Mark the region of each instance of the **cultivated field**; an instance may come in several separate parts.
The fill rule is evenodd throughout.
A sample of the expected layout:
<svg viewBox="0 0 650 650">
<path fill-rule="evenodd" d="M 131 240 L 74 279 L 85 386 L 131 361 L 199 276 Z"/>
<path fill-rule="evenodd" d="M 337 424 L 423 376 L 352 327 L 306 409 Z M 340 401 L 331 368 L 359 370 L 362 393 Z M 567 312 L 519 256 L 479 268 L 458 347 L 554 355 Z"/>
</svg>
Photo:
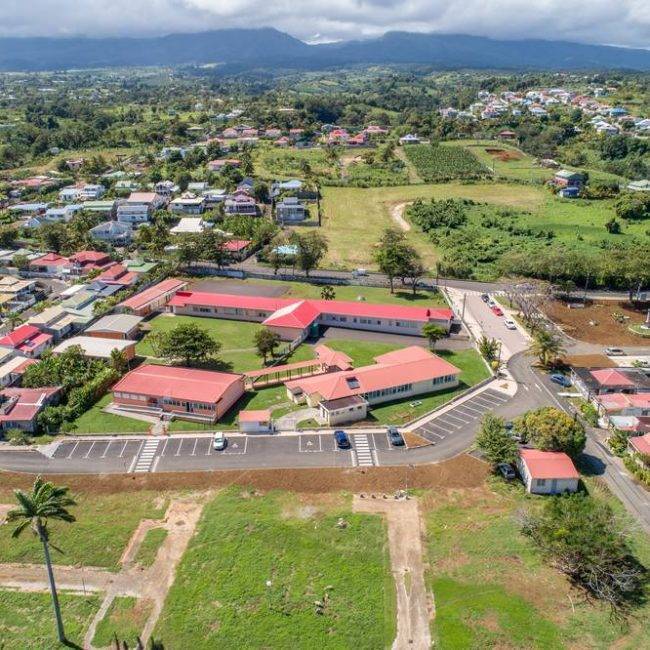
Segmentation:
<svg viewBox="0 0 650 650">
<path fill-rule="evenodd" d="M 423 144 L 404 146 L 404 152 L 415 168 L 419 177 L 428 183 L 443 182 L 458 179 L 474 179 L 489 175 L 489 169 L 480 162 L 469 150 L 451 145 L 446 146 Z"/>
</svg>

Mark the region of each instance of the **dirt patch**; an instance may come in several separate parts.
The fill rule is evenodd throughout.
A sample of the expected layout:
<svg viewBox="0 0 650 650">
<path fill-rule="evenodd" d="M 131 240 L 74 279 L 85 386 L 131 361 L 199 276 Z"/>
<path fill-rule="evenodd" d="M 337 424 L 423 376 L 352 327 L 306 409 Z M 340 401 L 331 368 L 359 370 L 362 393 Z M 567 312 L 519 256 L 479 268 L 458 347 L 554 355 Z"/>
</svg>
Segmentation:
<svg viewBox="0 0 650 650">
<path fill-rule="evenodd" d="M 523 159 L 523 155 L 516 151 L 509 150 L 498 148 L 486 148 L 485 151 L 492 157 L 502 162 L 506 162 L 519 160 Z"/>
<path fill-rule="evenodd" d="M 430 649 L 431 643 L 429 624 L 433 607 L 425 586 L 422 540 L 422 529 L 417 499 L 389 500 L 355 497 L 353 501 L 353 511 L 385 515 L 388 523 L 388 535 L 391 569 L 395 581 L 397 596 L 397 634 L 393 644 L 393 650 L 408 648 L 419 650 Z"/>
<path fill-rule="evenodd" d="M 566 361 L 571 367 L 586 368 L 593 368 L 597 367 L 604 368 L 609 368 L 616 367 L 616 363 L 610 358 L 605 355 L 591 354 L 587 355 L 571 355 L 566 357 Z"/>
<path fill-rule="evenodd" d="M 586 342 L 605 345 L 630 346 L 637 346 L 641 347 L 649 344 L 648 339 L 635 335 L 627 329 L 630 325 L 643 323 L 646 312 L 640 309 L 633 308 L 629 303 L 622 301 L 595 301 L 582 308 L 569 309 L 565 303 L 558 301 L 553 301 L 546 308 L 546 314 L 552 320 L 569 336 Z"/>
<path fill-rule="evenodd" d="M 465 453 L 454 458 L 440 463 L 416 466 L 412 468 L 396 467 L 348 468 L 321 468 L 262 470 L 234 470 L 207 472 L 129 474 L 125 475 L 108 474 L 92 475 L 52 475 L 45 478 L 68 486 L 74 493 L 110 494 L 144 490 L 171 491 L 181 488 L 185 490 L 201 490 L 229 486 L 235 484 L 261 490 L 282 489 L 290 491 L 308 493 L 376 491 L 391 492 L 404 487 L 405 474 L 408 470 L 408 485 L 413 488 L 454 488 L 479 487 L 489 473 L 489 467 L 481 461 Z M 4 487 L 27 489 L 33 484 L 33 475 L 1 472 L 0 479 Z"/>
<path fill-rule="evenodd" d="M 2 525 L 5 521 L 6 516 L 9 511 L 15 507 L 13 504 L 1 504 L 0 502 L 0 525 Z"/>
<path fill-rule="evenodd" d="M 416 448 L 426 446 L 430 446 L 431 442 L 417 434 L 411 431 L 407 431 L 402 434 L 406 444 L 408 448 Z"/>
<path fill-rule="evenodd" d="M 411 231 L 411 225 L 404 217 L 404 212 L 407 206 L 411 205 L 411 201 L 406 203 L 400 203 L 395 205 L 391 207 L 390 212 L 391 216 L 393 220 L 402 231 L 407 232 Z"/>
<path fill-rule="evenodd" d="M 264 284 L 247 281 L 227 280 L 211 279 L 209 280 L 202 280 L 191 283 L 190 289 L 194 291 L 199 291 L 238 295 L 247 295 L 273 297 L 281 296 L 288 290 L 280 284 Z"/>
</svg>

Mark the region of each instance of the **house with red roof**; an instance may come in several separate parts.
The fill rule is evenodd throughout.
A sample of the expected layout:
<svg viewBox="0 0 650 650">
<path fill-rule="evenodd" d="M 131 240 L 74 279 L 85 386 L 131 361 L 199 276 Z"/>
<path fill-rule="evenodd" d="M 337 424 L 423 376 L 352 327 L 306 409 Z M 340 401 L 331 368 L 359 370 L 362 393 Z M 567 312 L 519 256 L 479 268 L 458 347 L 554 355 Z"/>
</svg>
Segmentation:
<svg viewBox="0 0 650 650">
<path fill-rule="evenodd" d="M 534 449 L 521 449 L 517 465 L 520 474 L 528 492 L 535 494 L 562 494 L 568 492 L 576 492 L 579 484 L 579 476 L 578 472 L 569 456 L 562 452 L 553 452 Z"/>
<path fill-rule="evenodd" d="M 45 333 L 33 325 L 23 324 L 0 338 L 0 347 L 13 350 L 18 354 L 28 358 L 38 358 L 46 349 L 52 345 L 54 339 L 51 334 Z"/>
<path fill-rule="evenodd" d="M 107 253 L 88 250 L 80 251 L 69 257 L 69 270 L 70 274 L 77 276 L 85 275 L 96 270 L 103 270 L 115 264 Z"/>
<path fill-rule="evenodd" d="M 175 417 L 194 421 L 217 422 L 237 402 L 244 393 L 244 376 L 239 374 L 217 372 L 180 367 L 144 364 L 129 372 L 112 388 L 114 404 L 120 410 L 160 415 L 169 414 Z"/>
<path fill-rule="evenodd" d="M 29 262 L 29 268 L 30 272 L 46 275 L 57 276 L 61 276 L 66 272 L 69 267 L 69 259 L 54 252 L 50 252 Z"/>
<path fill-rule="evenodd" d="M 628 444 L 627 448 L 629 453 L 634 456 L 650 456 L 650 433 L 645 433 L 647 434 L 636 436 L 630 436 L 628 439 Z"/>
<path fill-rule="evenodd" d="M 182 289 L 187 285 L 186 281 L 181 280 L 174 278 L 168 278 L 134 295 L 118 304 L 117 307 L 120 311 L 140 316 L 145 316 L 164 307 L 174 295 L 178 291 Z"/>
<path fill-rule="evenodd" d="M 376 404 L 458 387 L 460 370 L 448 362 L 421 346 L 411 346 L 375 357 L 375 363 L 368 366 L 293 380 L 285 382 L 288 398 L 295 403 L 304 403 L 319 410 L 319 419 L 328 425 L 333 426 L 365 419 L 369 408 Z"/>
<path fill-rule="evenodd" d="M 244 240 L 236 239 L 234 240 L 229 240 L 223 243 L 222 248 L 228 255 L 230 259 L 238 261 L 243 259 L 248 256 L 252 240 Z"/>
<path fill-rule="evenodd" d="M 37 429 L 37 416 L 45 407 L 53 403 L 58 399 L 60 392 L 60 387 L 45 387 L 41 388 L 6 388 L 0 391 L 0 430 L 5 431 L 12 429 L 19 429 L 24 431 L 33 432 Z"/>
<path fill-rule="evenodd" d="M 650 377 L 647 369 L 633 368 L 613 367 L 615 368 L 573 368 L 571 378 L 572 382 L 585 399 L 589 400 L 598 395 L 618 393 L 626 393 L 630 394 L 642 392 L 650 392 Z"/>
<path fill-rule="evenodd" d="M 603 420 L 607 423 L 611 417 L 618 416 L 625 416 L 646 417 L 650 416 L 650 392 L 632 394 L 624 393 L 616 393 L 600 395 L 594 398 L 593 402 Z"/>
<path fill-rule="evenodd" d="M 128 287 L 134 284 L 138 279 L 138 274 L 130 271 L 122 264 L 113 264 L 107 268 L 95 278 L 95 282 L 100 282 L 111 285 L 118 285 L 122 287 Z"/>
<path fill-rule="evenodd" d="M 168 304 L 168 309 L 177 314 L 222 318 L 236 320 L 260 322 L 280 335 L 283 340 L 294 340 L 318 334 L 322 327 L 336 327 L 420 336 L 425 323 L 434 323 L 449 332 L 454 316 L 453 311 L 449 308 L 375 304 L 358 301 L 320 300 L 307 300 L 185 291 L 178 291 Z"/>
</svg>

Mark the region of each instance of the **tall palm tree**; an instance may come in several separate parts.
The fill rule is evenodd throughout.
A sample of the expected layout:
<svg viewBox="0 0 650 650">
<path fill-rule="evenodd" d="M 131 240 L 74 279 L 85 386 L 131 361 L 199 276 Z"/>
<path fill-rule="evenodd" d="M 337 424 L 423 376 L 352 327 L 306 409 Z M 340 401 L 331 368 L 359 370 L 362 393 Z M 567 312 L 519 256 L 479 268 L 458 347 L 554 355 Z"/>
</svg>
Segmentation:
<svg viewBox="0 0 650 650">
<path fill-rule="evenodd" d="M 11 312 L 7 314 L 6 319 L 8 325 L 10 329 L 14 329 L 23 323 L 24 319 L 20 315 L 15 312 Z"/>
<path fill-rule="evenodd" d="M 560 337 L 547 330 L 541 329 L 535 335 L 532 343 L 529 349 L 529 353 L 537 357 L 541 365 L 546 368 L 551 367 L 556 360 L 565 353 Z"/>
<path fill-rule="evenodd" d="M 34 482 L 31 493 L 27 493 L 21 490 L 14 490 L 19 506 L 7 513 L 6 522 L 19 522 L 13 531 L 12 537 L 17 538 L 29 527 L 42 543 L 56 623 L 58 638 L 61 643 L 66 643 L 65 634 L 50 556 L 49 541 L 48 520 L 57 520 L 71 523 L 75 521 L 75 517 L 66 509 L 77 504 L 68 494 L 69 489 L 65 487 L 57 487 L 53 483 L 44 481 L 39 475 Z"/>
<path fill-rule="evenodd" d="M 426 323 L 422 329 L 422 334 L 428 341 L 430 349 L 434 348 L 437 341 L 441 340 L 446 337 L 447 333 L 446 330 L 439 326 L 432 323 Z"/>
</svg>

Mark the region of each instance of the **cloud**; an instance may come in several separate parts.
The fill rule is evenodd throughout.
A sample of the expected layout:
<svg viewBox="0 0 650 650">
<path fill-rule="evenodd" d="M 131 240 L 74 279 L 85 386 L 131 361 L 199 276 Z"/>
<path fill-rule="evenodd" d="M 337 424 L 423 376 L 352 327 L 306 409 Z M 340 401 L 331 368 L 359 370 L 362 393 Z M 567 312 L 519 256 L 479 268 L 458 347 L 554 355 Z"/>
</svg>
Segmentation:
<svg viewBox="0 0 650 650">
<path fill-rule="evenodd" d="M 86 35 L 90 36 L 153 35 L 234 27 L 272 26 L 305 40 L 325 41 L 371 37 L 395 30 L 425 32 L 462 33 L 507 39 L 530 38 L 558 39 L 649 48 L 650 44 L 650 2 L 646 0 L 574 0 L 569 6 L 565 0 L 82 0 L 0 0 L 0 36 L 55 36 Z"/>
</svg>

